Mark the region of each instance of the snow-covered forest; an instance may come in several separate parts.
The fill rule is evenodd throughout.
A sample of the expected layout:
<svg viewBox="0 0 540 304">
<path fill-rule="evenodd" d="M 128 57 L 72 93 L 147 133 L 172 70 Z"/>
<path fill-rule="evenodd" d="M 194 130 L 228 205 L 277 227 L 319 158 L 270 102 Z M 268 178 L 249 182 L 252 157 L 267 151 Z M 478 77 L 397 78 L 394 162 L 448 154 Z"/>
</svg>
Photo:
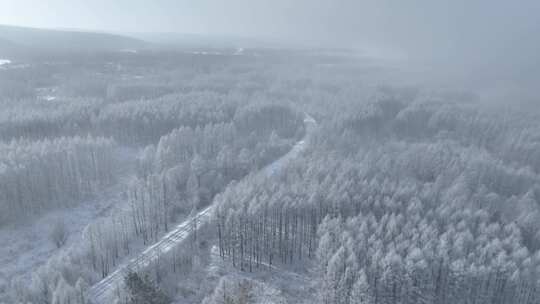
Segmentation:
<svg viewBox="0 0 540 304">
<path fill-rule="evenodd" d="M 540 302 L 540 108 L 491 102 L 473 90 L 420 84 L 401 67 L 365 55 L 341 50 L 241 48 L 143 49 L 135 51 L 106 50 L 23 53 L 0 62 L 0 287 L 0 303 L 70 304 L 275 303 L 367 304 L 535 304 Z"/>
<path fill-rule="evenodd" d="M 325 118 L 307 153 L 278 179 L 265 180 L 259 183 L 247 182 L 228 188 L 219 201 L 218 225 L 220 254 L 248 272 L 264 263 L 287 266 L 306 262 L 317 284 L 317 302 L 329 303 L 536 303 L 539 299 L 540 242 L 538 205 L 540 194 L 538 170 L 539 142 L 533 138 L 538 129 L 534 122 L 539 116 L 520 113 L 495 113 L 467 104 L 444 105 L 430 100 L 414 101 L 406 105 L 393 97 L 384 97 L 352 108 L 348 113 Z"/>
</svg>

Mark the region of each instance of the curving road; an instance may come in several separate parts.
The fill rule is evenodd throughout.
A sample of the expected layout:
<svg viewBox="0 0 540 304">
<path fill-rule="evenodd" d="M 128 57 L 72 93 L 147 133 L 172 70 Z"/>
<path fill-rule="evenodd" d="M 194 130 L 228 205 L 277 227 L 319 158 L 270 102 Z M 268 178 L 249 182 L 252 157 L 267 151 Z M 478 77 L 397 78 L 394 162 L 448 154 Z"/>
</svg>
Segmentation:
<svg viewBox="0 0 540 304">
<path fill-rule="evenodd" d="M 106 304 L 111 303 L 110 300 L 121 288 L 124 282 L 124 278 L 128 273 L 143 270 L 162 254 L 166 253 L 177 246 L 189 237 L 193 230 L 193 223 L 197 223 L 196 227 L 200 227 L 211 220 L 215 204 L 212 204 L 184 221 L 175 227 L 168 233 L 161 238 L 158 242 L 148 247 L 136 257 L 118 266 L 116 270 L 90 288 L 87 292 L 87 299 L 93 304 Z M 259 174 L 266 176 L 270 176 L 279 173 L 292 160 L 298 156 L 307 146 L 306 142 L 311 136 L 316 125 L 316 121 L 310 115 L 306 114 L 304 121 L 306 132 L 303 138 L 295 144 L 290 151 L 278 159 L 261 170 Z"/>
</svg>

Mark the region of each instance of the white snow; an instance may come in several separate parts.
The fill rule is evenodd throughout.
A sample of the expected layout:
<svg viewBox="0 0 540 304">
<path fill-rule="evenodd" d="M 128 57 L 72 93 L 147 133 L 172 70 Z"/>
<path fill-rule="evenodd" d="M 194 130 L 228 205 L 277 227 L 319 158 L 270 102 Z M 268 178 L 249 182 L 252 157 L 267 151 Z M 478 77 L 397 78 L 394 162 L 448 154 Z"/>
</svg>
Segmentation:
<svg viewBox="0 0 540 304">
<path fill-rule="evenodd" d="M 134 49 L 122 49 L 118 51 L 122 53 L 126 53 L 137 54 L 138 52 L 138 51 Z"/>
<path fill-rule="evenodd" d="M 304 121 L 306 128 L 306 134 L 304 138 L 296 143 L 290 151 L 279 159 L 266 167 L 262 171 L 263 175 L 270 176 L 274 175 L 281 171 L 291 160 L 297 158 L 301 152 L 305 149 L 306 145 L 306 141 L 309 140 L 314 128 L 316 127 L 316 121 L 310 115 L 306 114 Z"/>
<path fill-rule="evenodd" d="M 20 223 L 16 225 L 5 226 L 0 229 L 0 271 L 0 303 L 2 303 L 2 295 L 10 279 L 22 276 L 24 278 L 29 275 L 36 269 L 47 262 L 52 256 L 79 244 L 83 229 L 90 223 L 106 215 L 113 208 L 121 208 L 121 204 L 126 200 L 121 196 L 124 185 L 133 174 L 134 169 L 129 166 L 136 158 L 139 152 L 133 149 L 119 148 L 118 153 L 126 163 L 125 168 L 126 172 L 122 172 L 119 182 L 104 190 L 102 194 L 97 197 L 80 203 L 77 207 L 54 211 L 48 213 L 38 219 L 29 220 L 25 223 Z M 56 248 L 49 238 L 49 232 L 53 224 L 61 218 L 66 224 L 69 236 L 66 244 L 60 249 Z"/>
<path fill-rule="evenodd" d="M 233 55 L 243 55 L 244 53 L 244 48 L 241 48 L 241 47 L 237 49 Z"/>
<path fill-rule="evenodd" d="M 233 267 L 230 260 L 224 259 L 220 256 L 218 247 L 214 246 L 211 250 L 211 258 L 210 263 L 207 269 L 210 276 L 216 277 L 220 277 L 228 282 L 234 282 L 247 281 L 251 283 L 252 287 L 253 303 L 262 303 L 266 304 L 273 303 L 314 303 L 316 294 L 315 283 L 312 279 L 312 276 L 305 268 L 298 271 L 291 271 L 285 266 L 270 265 L 266 263 L 261 263 L 260 268 L 254 268 L 252 272 L 242 271 L 237 268 Z"/>
<path fill-rule="evenodd" d="M 178 225 L 168 233 L 161 238 L 161 240 L 145 249 L 141 254 L 122 264 L 113 272 L 105 278 L 91 287 L 87 294 L 94 304 L 107 303 L 110 301 L 111 295 L 123 282 L 124 277 L 127 272 L 131 270 L 142 270 L 162 254 L 167 252 L 185 241 L 192 232 L 193 222 L 197 221 L 197 228 L 203 226 L 203 224 L 211 220 L 215 205 L 213 203 L 195 215 L 190 217 Z M 315 120 L 310 116 L 306 114 L 304 121 L 306 128 L 306 133 L 303 139 L 297 142 L 289 152 L 266 167 L 259 171 L 258 176 L 264 178 L 276 174 L 284 168 L 289 162 L 300 154 L 306 148 L 306 140 L 308 140 L 316 124 Z"/>
<path fill-rule="evenodd" d="M 8 64 L 12 63 L 11 62 L 11 60 L 7 59 L 0 59 L 0 66 Z"/>
<path fill-rule="evenodd" d="M 199 55 L 222 55 L 222 53 L 217 51 L 192 51 L 194 52 L 190 52 L 190 54 Z"/>
<path fill-rule="evenodd" d="M 58 97 L 57 98 L 58 87 L 43 87 L 41 88 L 36 88 L 36 93 L 38 98 L 42 100 L 48 101 L 52 101 L 57 99 Z"/>
</svg>

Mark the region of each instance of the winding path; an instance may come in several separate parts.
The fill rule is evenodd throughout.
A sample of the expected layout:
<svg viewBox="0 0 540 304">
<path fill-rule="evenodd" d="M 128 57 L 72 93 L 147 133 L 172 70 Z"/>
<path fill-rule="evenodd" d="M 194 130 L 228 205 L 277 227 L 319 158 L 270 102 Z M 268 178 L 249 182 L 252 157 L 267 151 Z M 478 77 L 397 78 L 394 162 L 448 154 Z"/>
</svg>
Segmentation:
<svg viewBox="0 0 540 304">
<path fill-rule="evenodd" d="M 169 251 L 179 245 L 193 233 L 193 223 L 196 223 L 195 228 L 200 227 L 211 220 L 215 204 L 212 204 L 187 219 L 175 227 L 154 244 L 148 247 L 136 257 L 118 266 L 116 270 L 91 287 L 87 292 L 87 299 L 93 304 L 106 304 L 110 303 L 110 299 L 121 287 L 124 282 L 124 278 L 128 273 L 143 270 L 161 255 Z M 306 132 L 303 138 L 296 143 L 290 151 L 278 159 L 261 170 L 258 174 L 265 176 L 269 176 L 279 173 L 292 160 L 298 156 L 307 146 L 306 142 L 311 136 L 316 125 L 316 122 L 310 115 L 306 114 L 304 121 Z"/>
</svg>

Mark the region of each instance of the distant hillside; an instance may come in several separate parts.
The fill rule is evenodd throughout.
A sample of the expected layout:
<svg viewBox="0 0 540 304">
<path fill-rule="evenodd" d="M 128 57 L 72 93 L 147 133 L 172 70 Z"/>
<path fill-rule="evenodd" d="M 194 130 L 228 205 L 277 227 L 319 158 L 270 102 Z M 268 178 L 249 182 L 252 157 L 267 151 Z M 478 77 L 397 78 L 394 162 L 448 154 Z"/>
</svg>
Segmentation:
<svg viewBox="0 0 540 304">
<path fill-rule="evenodd" d="M 133 32 L 131 33 L 127 33 L 126 35 L 147 41 L 163 47 L 196 48 L 230 48 L 234 49 L 239 48 L 262 48 L 283 47 L 286 45 L 290 45 L 280 41 L 269 39 L 260 39 L 248 37 L 216 35 L 193 34 L 169 32 L 152 32 L 142 33 Z"/>
<path fill-rule="evenodd" d="M 13 26 L 0 25 L 0 53 L 4 50 L 8 51 L 14 48 L 52 50 L 66 51 L 73 50 L 109 50 L 136 49 L 144 47 L 148 44 L 141 40 L 120 35 L 101 33 L 76 31 L 39 29 Z"/>
<path fill-rule="evenodd" d="M 9 56 L 16 52 L 17 52 L 18 49 L 20 49 L 16 44 L 11 41 L 4 39 L 0 38 L 0 56 Z"/>
</svg>

